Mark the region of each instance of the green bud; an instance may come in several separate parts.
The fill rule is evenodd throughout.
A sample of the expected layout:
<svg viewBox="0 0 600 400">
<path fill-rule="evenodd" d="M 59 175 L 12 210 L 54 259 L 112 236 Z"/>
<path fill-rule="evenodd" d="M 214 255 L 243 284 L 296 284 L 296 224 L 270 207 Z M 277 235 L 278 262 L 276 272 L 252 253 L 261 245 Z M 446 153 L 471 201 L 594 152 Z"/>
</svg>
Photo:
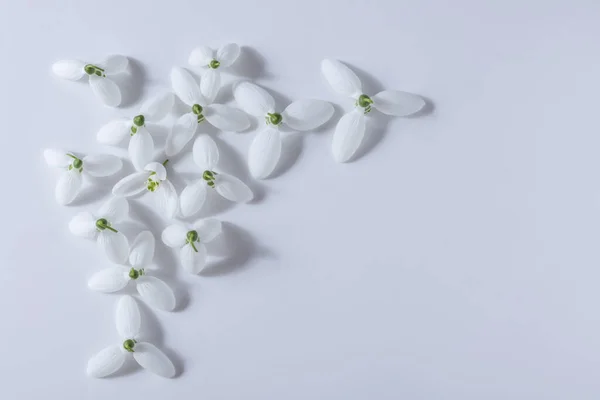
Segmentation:
<svg viewBox="0 0 600 400">
<path fill-rule="evenodd" d="M 84 70 L 88 75 L 92 75 L 94 74 L 96 70 L 95 66 L 91 65 L 92 64 L 88 64 L 84 66 Z"/>
<path fill-rule="evenodd" d="M 220 62 L 218 60 L 214 59 L 207 65 L 212 69 L 216 69 L 220 66 Z"/>
<path fill-rule="evenodd" d="M 188 242 L 190 243 L 198 241 L 199 239 L 197 231 L 193 230 L 192 230 L 188 232 L 187 233 L 186 237 Z"/>
<path fill-rule="evenodd" d="M 96 226 L 99 230 L 103 230 L 107 228 L 109 226 L 109 222 L 105 219 L 103 218 L 96 220 Z"/>
<path fill-rule="evenodd" d="M 266 118 L 267 122 L 267 124 L 271 124 L 276 125 L 276 126 L 281 124 L 283 119 L 282 115 L 278 113 L 268 113 Z"/>
<path fill-rule="evenodd" d="M 152 192 L 155 192 L 158 188 L 160 186 L 160 182 L 155 180 L 151 178 L 150 177 L 147 181 L 147 189 Z"/>
<path fill-rule="evenodd" d="M 209 170 L 205 170 L 203 173 L 203 179 L 207 181 L 211 181 L 215 179 L 215 174 L 214 172 Z"/>
<path fill-rule="evenodd" d="M 133 339 L 128 339 L 124 341 L 123 344 L 124 349 L 128 351 L 133 353 L 134 351 L 135 345 L 137 342 Z"/>
<path fill-rule="evenodd" d="M 131 268 L 129 272 L 129 277 L 133 280 L 137 279 L 140 275 L 139 271 L 133 268 Z"/>
<path fill-rule="evenodd" d="M 132 136 L 137 133 L 137 129 L 138 131 L 137 127 L 133 126 L 130 129 L 132 133 L 131 132 L 131 136 Z"/>
<path fill-rule="evenodd" d="M 372 107 L 370 106 L 373 104 L 373 100 L 368 96 L 364 94 L 361 94 L 357 100 L 355 104 L 363 108 L 364 108 L 364 113 L 366 114 L 370 112 Z"/>
<path fill-rule="evenodd" d="M 80 159 L 74 159 L 73 163 L 72 164 L 73 168 L 80 169 L 81 169 L 83 165 L 83 161 Z"/>
<path fill-rule="evenodd" d="M 198 104 L 194 104 L 192 107 L 192 112 L 197 115 L 201 115 L 203 111 L 203 107 Z"/>
<path fill-rule="evenodd" d="M 133 122 L 136 126 L 140 127 L 144 125 L 145 123 L 145 117 L 142 115 L 138 115 L 133 118 Z"/>
</svg>

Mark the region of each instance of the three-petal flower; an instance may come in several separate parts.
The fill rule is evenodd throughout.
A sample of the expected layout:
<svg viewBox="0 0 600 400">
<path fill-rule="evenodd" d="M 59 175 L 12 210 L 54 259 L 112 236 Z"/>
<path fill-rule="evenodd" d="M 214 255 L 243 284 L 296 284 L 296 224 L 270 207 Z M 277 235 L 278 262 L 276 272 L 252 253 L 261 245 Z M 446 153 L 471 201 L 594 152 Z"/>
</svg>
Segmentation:
<svg viewBox="0 0 600 400">
<path fill-rule="evenodd" d="M 190 65 L 197 67 L 207 67 L 202 73 L 200 85 L 202 93 L 217 93 L 221 84 L 220 70 L 231 66 L 237 59 L 240 53 L 240 47 L 234 43 L 229 43 L 219 48 L 216 52 L 212 49 L 206 46 L 201 46 L 194 49 L 191 53 L 188 61 Z"/>
</svg>

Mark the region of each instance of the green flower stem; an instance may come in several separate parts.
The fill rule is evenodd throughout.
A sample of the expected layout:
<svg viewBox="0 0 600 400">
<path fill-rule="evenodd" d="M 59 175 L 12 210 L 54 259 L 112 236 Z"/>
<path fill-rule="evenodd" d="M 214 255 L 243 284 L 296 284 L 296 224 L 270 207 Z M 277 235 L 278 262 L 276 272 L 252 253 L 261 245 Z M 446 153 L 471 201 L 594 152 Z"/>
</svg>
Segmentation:
<svg viewBox="0 0 600 400">
<path fill-rule="evenodd" d="M 96 227 L 101 231 L 107 229 L 113 232 L 118 233 L 118 231 L 112 227 L 111 227 L 109 222 L 104 218 L 103 218 L 96 220 Z"/>
<path fill-rule="evenodd" d="M 198 251 L 194 243 L 195 242 L 189 242 L 189 243 L 195 252 L 197 253 Z"/>
<path fill-rule="evenodd" d="M 169 161 L 169 159 L 167 159 L 161 164 L 166 167 Z"/>
</svg>

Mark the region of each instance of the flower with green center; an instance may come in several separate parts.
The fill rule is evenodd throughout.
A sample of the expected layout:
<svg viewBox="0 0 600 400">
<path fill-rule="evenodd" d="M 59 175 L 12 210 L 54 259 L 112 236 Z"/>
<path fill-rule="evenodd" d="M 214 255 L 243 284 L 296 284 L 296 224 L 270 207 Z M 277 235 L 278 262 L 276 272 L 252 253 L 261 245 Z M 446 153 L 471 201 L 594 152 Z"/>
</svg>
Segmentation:
<svg viewBox="0 0 600 400">
<path fill-rule="evenodd" d="M 121 92 L 118 86 L 110 77 L 114 75 L 120 74 L 126 71 L 128 64 L 128 59 L 120 55 L 111 55 L 103 63 L 86 63 L 76 60 L 65 60 L 59 61 L 53 64 L 52 69 L 53 73 L 60 78 L 75 81 L 87 76 L 92 90 L 97 97 L 106 105 L 114 107 L 118 106 L 121 102 Z"/>
<path fill-rule="evenodd" d="M 335 161 L 346 162 L 352 157 L 362 142 L 365 133 L 366 123 L 366 117 L 374 108 L 385 114 L 404 117 L 416 113 L 422 109 L 425 105 L 423 98 L 417 95 L 405 92 L 393 90 L 384 90 L 372 96 L 363 93 L 361 81 L 351 69 L 337 60 L 326 59 L 321 62 L 321 72 L 332 88 L 337 92 L 353 99 L 355 108 L 343 116 L 337 124 L 332 143 L 332 150 Z"/>
<path fill-rule="evenodd" d="M 304 100 L 296 101 L 287 106 L 282 112 L 276 111 L 274 98 L 264 89 L 250 82 L 242 82 L 234 86 L 234 96 L 237 102 L 244 111 L 259 118 L 264 118 L 266 123 L 264 127 L 255 137 L 250 147 L 248 155 L 249 170 L 254 177 L 262 179 L 268 177 L 274 170 L 280 158 L 282 146 L 282 140 L 279 128 L 285 125 L 291 130 L 304 131 L 312 130 L 322 125 L 332 117 L 334 110 L 330 103 L 319 100 Z"/>
<path fill-rule="evenodd" d="M 122 161 L 117 157 L 110 155 L 90 155 L 83 157 L 67 151 L 55 149 L 46 149 L 44 152 L 45 159 L 48 165 L 62 170 L 62 173 L 57 183 L 55 190 L 55 196 L 58 203 L 64 205 L 71 203 L 81 191 L 84 179 L 87 180 L 91 177 L 104 177 L 112 175 L 119 171 L 122 167 Z M 89 184 L 94 184 L 94 180 L 89 180 Z"/>
<path fill-rule="evenodd" d="M 114 344 L 105 348 L 92 357 L 88 362 L 87 371 L 89 376 L 100 378 L 110 375 L 118 371 L 130 356 L 143 368 L 162 377 L 170 378 L 175 375 L 175 367 L 168 357 L 159 349 L 149 342 L 140 340 L 141 316 L 137 303 L 131 296 L 126 295 L 118 299 L 115 319 L 117 331 L 120 337 Z"/>
<path fill-rule="evenodd" d="M 200 220 L 189 226 L 178 224 L 171 225 L 164 230 L 162 234 L 162 239 L 164 244 L 172 248 L 179 249 L 179 255 L 183 268 L 190 273 L 197 274 L 206 266 L 207 252 L 205 244 L 215 239 L 222 231 L 222 227 L 221 222 L 215 219 L 207 219 L 205 220 Z"/>
</svg>

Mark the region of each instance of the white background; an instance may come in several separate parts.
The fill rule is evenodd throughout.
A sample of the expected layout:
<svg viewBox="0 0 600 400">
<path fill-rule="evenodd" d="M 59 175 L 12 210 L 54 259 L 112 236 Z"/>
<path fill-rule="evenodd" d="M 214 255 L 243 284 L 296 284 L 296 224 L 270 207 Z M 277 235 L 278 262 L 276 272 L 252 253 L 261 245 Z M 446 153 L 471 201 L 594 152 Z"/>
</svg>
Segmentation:
<svg viewBox="0 0 600 400">
<path fill-rule="evenodd" d="M 91 1 L 3 0 L 0 7 L 2 159 L 0 313 L 0 398 L 7 399 L 359 399 L 597 399 L 600 395 L 600 259 L 599 166 L 600 4 L 597 0 L 477 1 L 254 0 L 250 1 Z M 286 155 L 275 178 L 260 183 L 248 178 L 244 159 L 254 133 L 216 133 L 227 170 L 249 182 L 259 199 L 250 205 L 215 204 L 212 209 L 226 224 L 225 235 L 213 250 L 222 256 L 200 277 L 184 274 L 172 253 L 159 244 L 156 258 L 159 274 L 177 290 L 180 305 L 175 313 L 144 312 L 153 340 L 172 357 L 180 373 L 169 381 L 132 367 L 116 377 L 99 381 L 85 377 L 87 358 L 118 339 L 113 322 L 115 297 L 90 292 L 86 283 L 91 274 L 109 264 L 93 243 L 70 235 L 67 221 L 79 210 L 90 209 L 131 166 L 66 208 L 56 205 L 52 194 L 58 172 L 45 167 L 41 149 L 60 146 L 73 151 L 127 153 L 123 150 L 96 145 L 96 130 L 115 116 L 130 115 L 154 90 L 169 88 L 168 74 L 173 65 L 185 66 L 191 49 L 202 44 L 218 46 L 231 40 L 245 46 L 235 73 L 271 89 L 282 107 L 293 99 L 322 98 L 336 104 L 335 121 L 314 133 L 291 136 L 286 141 Z M 330 153 L 332 126 L 352 104 L 331 92 L 320 76 L 319 63 L 325 57 L 339 58 L 357 71 L 368 94 L 387 88 L 416 92 L 435 105 L 417 119 L 375 119 L 356 162 L 336 165 Z M 113 52 L 131 56 L 135 77 L 124 103 L 132 109 L 105 109 L 84 84 L 59 81 L 50 76 L 51 63 L 67 57 L 96 61 Z M 165 225 L 145 198 L 133 200 L 130 240 L 142 223 L 158 234 Z M 179 191 L 192 171 L 189 155 L 175 159 L 170 170 Z M 231 85 L 225 85 L 219 101 L 231 101 Z"/>
</svg>

